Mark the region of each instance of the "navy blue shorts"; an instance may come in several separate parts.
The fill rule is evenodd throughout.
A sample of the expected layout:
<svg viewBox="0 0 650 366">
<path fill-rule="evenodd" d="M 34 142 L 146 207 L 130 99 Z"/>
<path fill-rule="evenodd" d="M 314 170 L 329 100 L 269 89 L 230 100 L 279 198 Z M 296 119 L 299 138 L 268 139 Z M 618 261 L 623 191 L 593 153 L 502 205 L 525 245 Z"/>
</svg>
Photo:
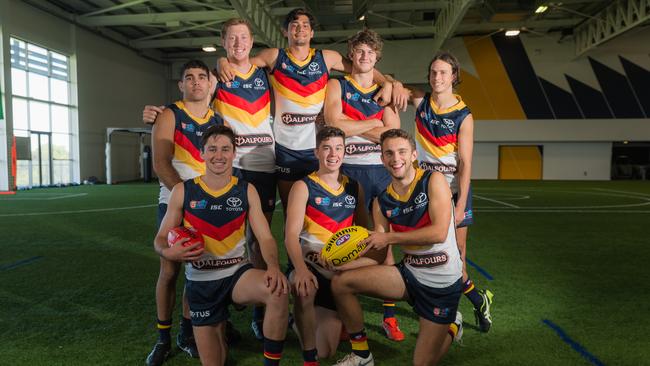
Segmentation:
<svg viewBox="0 0 650 366">
<path fill-rule="evenodd" d="M 315 157 L 313 149 L 303 150 L 292 150 L 277 144 L 275 145 L 276 159 L 276 172 L 278 180 L 291 181 L 295 181 L 299 180 L 318 169 L 319 165 L 317 158 Z"/>
<path fill-rule="evenodd" d="M 343 174 L 356 181 L 363 187 L 365 202 L 370 212 L 372 212 L 372 203 L 375 197 L 379 196 L 383 190 L 387 188 L 391 181 L 391 177 L 390 175 L 383 165 L 367 165 L 343 164 L 341 169 Z"/>
<path fill-rule="evenodd" d="M 444 324 L 451 324 L 455 319 L 462 291 L 462 277 L 452 285 L 444 288 L 434 288 L 421 284 L 404 264 L 401 262 L 395 265 L 399 271 L 404 281 L 407 291 L 409 297 L 408 301 L 419 316 L 435 323 Z"/>
<path fill-rule="evenodd" d="M 277 184 L 276 179 L 276 173 L 269 173 L 253 171 L 235 168 L 233 168 L 233 175 L 253 185 L 256 189 L 259 195 L 263 212 L 273 212 L 275 209 Z"/>
<path fill-rule="evenodd" d="M 472 189 L 470 185 L 469 191 L 467 197 L 465 209 L 465 215 L 463 221 L 456 227 L 465 227 L 470 225 L 473 224 L 473 214 L 472 193 Z M 453 197 L 454 204 L 456 204 L 458 200 L 458 194 L 454 194 Z"/>
<path fill-rule="evenodd" d="M 166 212 L 168 205 L 163 203 L 159 203 L 158 207 L 157 216 L 157 228 L 159 229 Z"/>
<path fill-rule="evenodd" d="M 204 326 L 217 324 L 228 319 L 229 317 L 228 305 L 232 303 L 232 292 L 236 284 L 244 272 L 253 268 L 251 264 L 247 263 L 241 267 L 231 276 L 222 279 L 211 281 L 196 281 L 186 280 L 185 288 L 189 304 L 191 321 L 193 326 Z"/>
</svg>

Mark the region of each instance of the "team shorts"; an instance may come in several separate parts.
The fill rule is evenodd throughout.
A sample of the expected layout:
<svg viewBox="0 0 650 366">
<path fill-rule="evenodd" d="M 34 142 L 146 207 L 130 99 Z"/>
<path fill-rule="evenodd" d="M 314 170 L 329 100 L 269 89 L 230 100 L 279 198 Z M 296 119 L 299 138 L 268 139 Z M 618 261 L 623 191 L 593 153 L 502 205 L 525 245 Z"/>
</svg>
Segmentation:
<svg viewBox="0 0 650 366">
<path fill-rule="evenodd" d="M 168 205 L 163 203 L 159 203 L 158 205 L 157 218 L 157 227 L 160 228 L 160 226 L 164 217 L 165 216 Z"/>
<path fill-rule="evenodd" d="M 387 188 L 391 181 L 391 177 L 390 175 L 383 165 L 369 165 L 343 164 L 341 169 L 343 174 L 356 181 L 363 187 L 365 202 L 370 212 L 372 212 L 372 203 L 374 199 L 381 194 L 381 192 Z"/>
<path fill-rule="evenodd" d="M 217 280 L 209 281 L 196 281 L 186 280 L 185 288 L 189 304 L 191 320 L 193 326 L 204 326 L 217 324 L 228 319 L 230 314 L 228 310 L 228 305 L 232 303 L 232 292 L 236 284 L 242 275 L 248 270 L 253 268 L 251 264 L 247 263 L 241 267 L 231 276 Z"/>
<path fill-rule="evenodd" d="M 259 195 L 263 212 L 272 212 L 275 210 L 277 182 L 276 181 L 276 174 L 272 173 L 260 172 L 242 169 L 233 168 L 233 175 L 253 185 L 256 189 Z"/>
<path fill-rule="evenodd" d="M 465 215 L 463 221 L 456 227 L 465 227 L 470 225 L 473 224 L 473 211 L 472 194 L 472 190 L 471 186 L 470 186 L 466 201 L 465 212 L 464 210 Z M 454 197 L 453 198 L 454 204 L 456 204 L 458 200 L 458 193 L 457 193 L 452 196 Z"/>
<path fill-rule="evenodd" d="M 315 275 L 317 279 L 318 287 L 314 301 L 314 305 L 322 307 L 333 311 L 337 311 L 336 306 L 331 288 L 331 280 L 326 278 L 311 265 L 308 262 L 307 265 L 308 269 Z M 286 274 L 288 278 L 295 269 L 290 262 Z"/>
<path fill-rule="evenodd" d="M 280 145 L 276 143 L 275 147 L 276 157 L 276 172 L 278 180 L 291 181 L 295 181 L 299 180 L 318 169 L 319 165 L 317 158 L 315 157 L 313 149 L 303 150 L 292 150 Z"/>
<path fill-rule="evenodd" d="M 404 281 L 407 291 L 409 297 L 408 302 L 413 308 L 416 314 L 432 322 L 442 324 L 451 324 L 455 319 L 462 291 L 462 277 L 458 279 L 455 283 L 447 287 L 441 288 L 434 288 L 421 284 L 404 264 L 401 262 L 395 265 L 399 271 Z"/>
</svg>

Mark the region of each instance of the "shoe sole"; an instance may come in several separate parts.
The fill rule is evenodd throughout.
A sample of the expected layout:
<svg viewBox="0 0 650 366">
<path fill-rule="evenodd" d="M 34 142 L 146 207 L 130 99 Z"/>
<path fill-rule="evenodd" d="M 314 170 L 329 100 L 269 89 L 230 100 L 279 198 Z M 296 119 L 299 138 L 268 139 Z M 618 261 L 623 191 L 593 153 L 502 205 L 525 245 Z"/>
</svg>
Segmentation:
<svg viewBox="0 0 650 366">
<path fill-rule="evenodd" d="M 382 327 L 385 333 L 386 337 L 390 340 L 394 341 L 399 342 L 403 341 L 405 337 L 403 337 L 400 339 L 395 338 L 391 337 L 391 333 L 390 331 L 386 329 L 386 328 L 382 323 Z"/>
</svg>

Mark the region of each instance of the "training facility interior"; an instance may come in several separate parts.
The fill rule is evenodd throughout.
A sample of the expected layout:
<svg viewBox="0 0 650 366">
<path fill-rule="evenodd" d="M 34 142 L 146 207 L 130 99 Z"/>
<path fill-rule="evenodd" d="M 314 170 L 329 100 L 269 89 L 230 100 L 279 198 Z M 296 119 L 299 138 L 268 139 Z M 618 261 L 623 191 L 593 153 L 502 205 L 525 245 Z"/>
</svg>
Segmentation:
<svg viewBox="0 0 650 366">
<path fill-rule="evenodd" d="M 159 264 L 150 244 L 155 230 L 156 183 L 139 184 L 144 172 L 142 146 L 150 144 L 150 135 L 142 132 L 141 110 L 145 104 L 166 104 L 179 98 L 177 83 L 180 66 L 190 58 L 202 58 L 211 68 L 224 53 L 219 47 L 219 24 L 234 16 L 249 18 L 256 30 L 255 51 L 268 46 L 284 46 L 279 24 L 294 7 L 308 7 L 319 21 L 312 44 L 346 54 L 346 39 L 365 25 L 380 32 L 385 42 L 378 68 L 406 84 L 427 90 L 427 68 L 435 49 L 451 50 L 461 62 L 459 93 L 472 111 L 475 120 L 473 170 L 476 221 L 468 240 L 471 275 L 480 287 L 489 287 L 495 291 L 494 330 L 482 335 L 472 328 L 472 313 L 466 303 L 466 345 L 453 348 L 442 364 L 643 364 L 649 354 L 642 341 L 650 324 L 645 314 L 648 301 L 647 228 L 650 199 L 650 2 L 643 0 L 596 1 L 486 0 L 481 1 L 351 0 L 334 1 L 294 0 L 148 0 L 0 0 L 0 194 L 0 223 L 8 250 L 0 257 L 0 322 L 6 331 L 0 334 L 0 364 L 32 365 L 67 364 L 141 364 L 155 338 L 154 286 Z M 383 339 L 378 321 L 369 326 L 371 342 L 378 350 L 378 364 L 409 362 L 418 325 L 407 303 L 398 303 L 408 338 L 401 346 Z M 232 349 L 230 359 L 238 365 L 259 364 L 258 344 L 249 336 L 247 311 L 233 315 L 245 338 L 244 345 Z M 300 357 L 295 335 L 289 335 L 287 364 L 298 364 Z M 400 114 L 403 128 L 413 133 L 414 107 Z M 282 249 L 281 209 L 275 212 L 273 231 Z M 194 360 L 176 354 L 169 365 L 199 364 Z M 106 157 L 109 128 L 124 130 L 111 135 L 110 167 Z M 215 53 L 201 51 L 207 45 L 217 45 Z M 348 344 L 341 343 L 339 356 L 348 352 Z M 379 308 L 377 303 L 366 299 L 364 306 Z M 369 322 L 381 316 L 372 313 Z"/>
</svg>

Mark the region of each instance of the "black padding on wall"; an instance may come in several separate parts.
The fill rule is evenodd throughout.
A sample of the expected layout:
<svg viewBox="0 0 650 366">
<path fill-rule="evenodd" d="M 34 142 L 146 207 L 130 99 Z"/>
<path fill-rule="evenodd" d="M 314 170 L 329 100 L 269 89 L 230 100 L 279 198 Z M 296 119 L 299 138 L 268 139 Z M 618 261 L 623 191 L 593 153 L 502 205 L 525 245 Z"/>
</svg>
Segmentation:
<svg viewBox="0 0 650 366">
<path fill-rule="evenodd" d="M 619 57 L 621 62 L 636 96 L 640 103 L 646 117 L 650 117 L 650 71 L 646 70 L 643 68 L 620 56 Z"/>
<path fill-rule="evenodd" d="M 604 95 L 607 100 L 612 111 L 617 118 L 643 118 L 644 115 L 639 104 L 636 99 L 631 87 L 625 75 L 623 75 L 603 64 L 589 57 L 590 63 L 603 92 Z"/>
<path fill-rule="evenodd" d="M 584 118 L 572 94 L 542 78 L 539 78 L 541 84 L 551 105 L 556 118 L 559 119 L 582 119 Z"/>
<path fill-rule="evenodd" d="M 567 75 L 565 75 L 577 102 L 585 118 L 614 118 L 602 93 L 595 89 Z"/>
</svg>

